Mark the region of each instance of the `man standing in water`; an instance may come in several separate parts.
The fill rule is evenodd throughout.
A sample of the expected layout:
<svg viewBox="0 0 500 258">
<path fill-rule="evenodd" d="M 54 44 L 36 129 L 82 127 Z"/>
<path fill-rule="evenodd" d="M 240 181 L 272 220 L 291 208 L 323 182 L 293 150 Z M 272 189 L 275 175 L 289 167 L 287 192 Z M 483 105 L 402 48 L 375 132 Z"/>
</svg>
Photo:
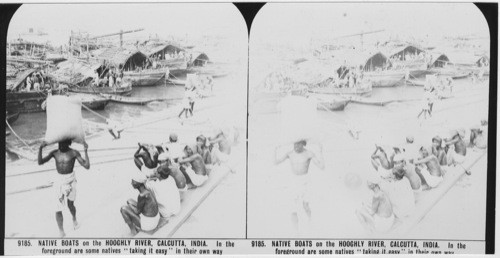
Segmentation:
<svg viewBox="0 0 500 258">
<path fill-rule="evenodd" d="M 277 154 L 279 146 L 275 148 L 275 164 L 277 165 L 288 159 L 290 160 L 292 177 L 289 177 L 293 180 L 290 185 L 290 186 L 293 191 L 293 195 L 291 197 L 294 201 L 294 207 L 291 216 L 293 225 L 297 232 L 299 229 L 299 223 L 309 222 L 311 217 L 311 211 L 307 194 L 308 186 L 310 180 L 309 171 L 309 166 L 312 160 L 320 169 L 324 170 L 324 163 L 322 145 L 318 143 L 319 149 L 319 158 L 311 151 L 305 148 L 307 143 L 306 140 L 301 140 L 294 143 L 294 149 L 279 157 Z"/>
<path fill-rule="evenodd" d="M 78 229 L 79 225 L 76 216 L 76 210 L 74 203 L 76 196 L 76 178 L 73 170 L 76 159 L 87 171 L 90 167 L 90 164 L 88 154 L 88 147 L 87 143 L 83 142 L 85 157 L 85 159 L 82 158 L 80 152 L 71 148 L 70 147 L 72 140 L 65 140 L 60 142 L 59 143 L 59 148 L 50 152 L 47 156 L 43 157 L 42 152 L 43 148 L 48 145 L 46 142 L 42 142 L 39 149 L 38 156 L 38 164 L 41 165 L 47 162 L 51 159 L 54 158 L 58 174 L 53 186 L 56 194 L 56 220 L 59 228 L 60 236 L 64 238 L 65 234 L 63 223 L 63 217 L 62 210 L 64 207 L 64 202 L 67 198 L 67 205 L 72 215 L 74 229 Z"/>
</svg>

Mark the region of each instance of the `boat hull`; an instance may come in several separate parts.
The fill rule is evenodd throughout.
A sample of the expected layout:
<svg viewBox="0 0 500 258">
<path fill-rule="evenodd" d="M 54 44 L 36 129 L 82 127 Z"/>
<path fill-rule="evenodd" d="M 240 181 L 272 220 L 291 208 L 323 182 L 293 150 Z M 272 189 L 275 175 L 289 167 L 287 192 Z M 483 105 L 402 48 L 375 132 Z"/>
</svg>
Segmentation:
<svg viewBox="0 0 500 258">
<path fill-rule="evenodd" d="M 349 100 L 337 100 L 333 99 L 335 100 L 320 102 L 318 102 L 317 109 L 320 110 L 324 110 L 325 108 L 331 111 L 343 111 L 348 104 L 349 104 Z"/>
<path fill-rule="evenodd" d="M 137 87 L 152 86 L 158 85 L 164 83 L 166 78 L 166 70 L 159 70 L 157 71 L 152 71 L 130 72 L 125 72 L 124 75 L 124 80 L 126 80 L 130 81 L 133 87 Z"/>
<path fill-rule="evenodd" d="M 121 87 L 114 88 L 104 87 L 89 87 L 91 86 L 83 87 L 70 87 L 68 90 L 71 92 L 77 93 L 96 94 L 105 94 L 126 95 L 130 95 L 132 91 L 132 87 L 130 83 Z"/>
<path fill-rule="evenodd" d="M 405 72 L 403 71 L 390 71 L 388 72 L 384 71 L 382 72 L 367 72 L 363 74 L 364 78 L 369 80 L 372 82 L 372 86 L 375 87 L 394 87 L 396 86 L 404 80 Z"/>
<path fill-rule="evenodd" d="M 42 107 L 43 102 L 46 100 L 46 93 L 38 92 L 6 92 L 6 110 L 10 113 L 15 113 L 19 112 L 22 113 L 26 113 L 43 112 L 44 110 Z M 54 96 L 58 91 L 53 91 Z"/>
</svg>

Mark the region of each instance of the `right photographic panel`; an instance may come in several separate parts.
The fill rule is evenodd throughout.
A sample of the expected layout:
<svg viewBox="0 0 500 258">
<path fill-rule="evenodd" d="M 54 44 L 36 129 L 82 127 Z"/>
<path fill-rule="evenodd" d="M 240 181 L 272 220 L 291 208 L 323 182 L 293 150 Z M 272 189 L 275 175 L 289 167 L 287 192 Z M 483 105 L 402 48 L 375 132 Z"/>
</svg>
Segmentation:
<svg viewBox="0 0 500 258">
<path fill-rule="evenodd" d="M 471 247 L 470 252 L 484 252 L 486 213 L 488 110 L 489 100 L 490 48 L 489 27 L 481 11 L 472 3 L 314 3 L 279 3 L 262 6 L 251 27 L 249 49 L 248 196 L 248 238 L 374 239 L 466 240 L 478 244 L 477 249 Z M 410 241 L 396 241 L 401 245 L 411 245 Z"/>
</svg>

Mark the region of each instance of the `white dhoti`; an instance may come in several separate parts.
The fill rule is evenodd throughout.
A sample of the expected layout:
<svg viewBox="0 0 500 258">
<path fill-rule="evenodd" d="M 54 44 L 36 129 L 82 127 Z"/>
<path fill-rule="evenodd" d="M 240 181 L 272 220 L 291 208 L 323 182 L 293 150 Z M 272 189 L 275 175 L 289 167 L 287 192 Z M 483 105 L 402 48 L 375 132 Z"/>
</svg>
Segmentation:
<svg viewBox="0 0 500 258">
<path fill-rule="evenodd" d="M 75 174 L 76 173 L 72 172 L 68 174 L 57 174 L 57 175 L 54 181 L 54 185 L 53 185 L 55 193 L 56 207 L 55 206 L 56 211 L 62 211 L 65 205 L 65 200 L 75 201 L 76 195 L 76 185 L 77 181 L 76 180 Z"/>
<path fill-rule="evenodd" d="M 149 178 L 155 175 L 156 173 L 156 168 L 147 168 L 144 164 L 141 168 L 141 172 L 145 174 L 147 178 Z"/>
<path fill-rule="evenodd" d="M 290 191 L 290 196 L 292 201 L 291 205 L 293 206 L 291 208 L 292 212 L 296 212 L 298 214 L 304 211 L 304 203 L 309 203 L 309 191 L 310 177 L 308 173 L 303 175 L 292 175 L 289 177 L 290 183 L 289 187 Z"/>
<path fill-rule="evenodd" d="M 427 168 L 422 168 L 420 171 L 421 174 L 424 178 L 427 183 L 427 185 L 433 188 L 438 186 L 443 180 L 443 177 L 431 175 Z"/>
<path fill-rule="evenodd" d="M 155 229 L 158 225 L 160 218 L 160 214 L 159 211 L 155 217 L 149 217 L 145 216 L 142 214 L 140 214 L 140 217 L 141 229 L 145 231 L 150 231 Z"/>
<path fill-rule="evenodd" d="M 196 174 L 194 170 L 190 167 L 185 167 L 185 170 L 194 186 L 198 186 L 196 187 L 203 185 L 208 179 L 208 175 L 202 175 Z"/>
<path fill-rule="evenodd" d="M 448 164 L 449 165 L 461 164 L 465 162 L 466 156 L 456 153 L 454 149 L 450 149 L 449 151 Z"/>
<path fill-rule="evenodd" d="M 379 232 L 386 232 L 390 230 L 394 224 L 395 218 L 394 214 L 392 214 L 388 217 L 382 217 L 376 214 L 373 216 L 374 226 L 375 230 Z"/>
</svg>

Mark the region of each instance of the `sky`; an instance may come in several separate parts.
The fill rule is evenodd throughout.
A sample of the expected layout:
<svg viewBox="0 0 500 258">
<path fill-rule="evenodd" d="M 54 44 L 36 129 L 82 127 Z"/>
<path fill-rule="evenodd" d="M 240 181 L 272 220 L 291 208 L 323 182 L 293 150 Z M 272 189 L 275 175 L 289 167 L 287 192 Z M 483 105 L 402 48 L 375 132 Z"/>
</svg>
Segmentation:
<svg viewBox="0 0 500 258">
<path fill-rule="evenodd" d="M 116 32 L 144 28 L 143 32 L 124 35 L 124 40 L 140 37 L 146 38 L 150 35 L 166 38 L 173 36 L 177 37 L 209 35 L 219 35 L 233 37 L 243 40 L 246 45 L 248 37 L 246 26 L 243 17 L 235 6 L 230 3 L 212 3 L 208 4 L 198 3 L 160 3 L 138 4 L 26 4 L 21 6 L 14 15 L 10 23 L 8 33 L 8 40 L 18 38 L 20 34 L 28 32 L 28 28 L 32 28 L 36 31 L 40 29 L 49 34 L 46 38 L 54 45 L 59 45 L 68 43 L 71 30 L 76 31 L 80 30 L 87 31 L 92 35 L 101 35 Z"/>
<path fill-rule="evenodd" d="M 397 36 L 406 36 L 423 37 L 427 35 L 434 38 L 446 35 L 467 35 L 473 33 L 480 36 L 489 37 L 488 26 L 480 10 L 472 4 L 468 3 L 363 3 L 334 3 L 282 4 L 277 3 L 273 4 L 266 4 L 258 13 L 253 23 L 250 38 L 250 42 L 292 42 L 298 45 L 308 43 L 311 38 L 326 37 L 336 37 L 375 30 L 385 30 L 384 32 L 365 36 L 372 37 L 386 38 Z M 353 40 L 359 41 L 359 36 Z"/>
</svg>

